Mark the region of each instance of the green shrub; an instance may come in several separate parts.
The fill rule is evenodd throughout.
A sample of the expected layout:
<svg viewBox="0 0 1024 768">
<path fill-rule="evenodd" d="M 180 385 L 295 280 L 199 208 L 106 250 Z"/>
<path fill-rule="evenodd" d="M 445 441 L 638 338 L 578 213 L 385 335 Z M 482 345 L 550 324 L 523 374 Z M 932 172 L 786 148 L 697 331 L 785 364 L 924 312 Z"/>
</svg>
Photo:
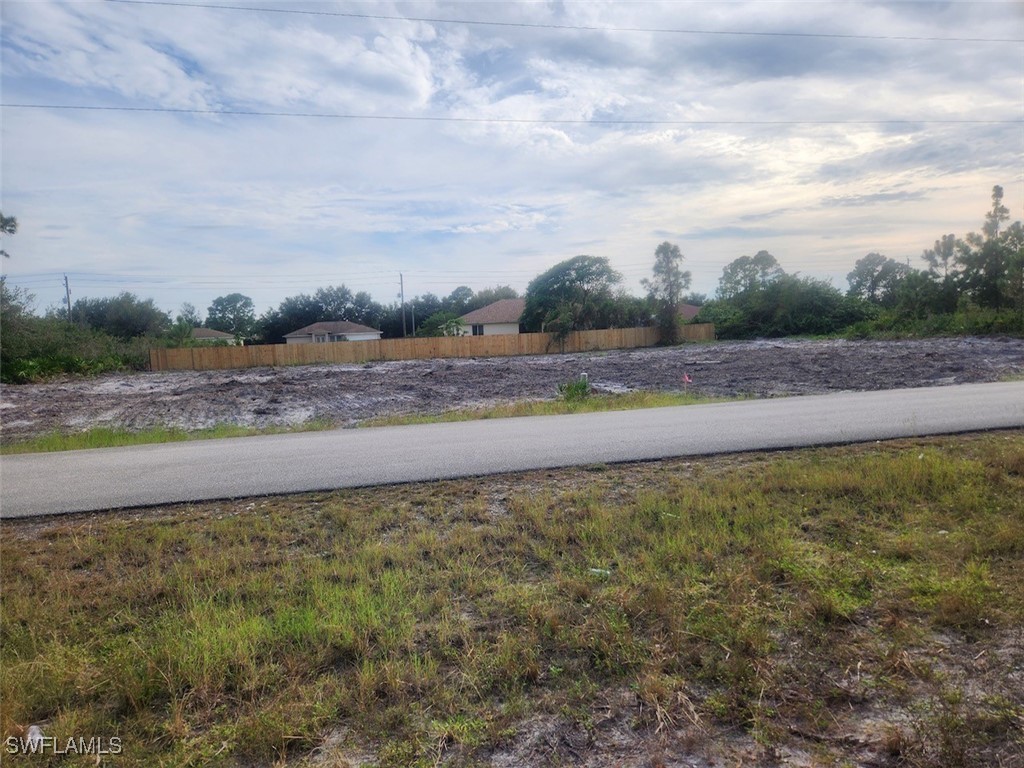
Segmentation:
<svg viewBox="0 0 1024 768">
<path fill-rule="evenodd" d="M 589 382 L 585 373 L 578 378 L 558 385 L 559 396 L 567 403 L 573 404 L 583 402 L 591 393 Z"/>
<path fill-rule="evenodd" d="M 896 310 L 883 311 L 876 318 L 856 323 L 847 328 L 844 334 L 849 338 L 886 337 L 913 337 L 979 335 L 1024 335 L 1024 317 L 1012 310 L 994 310 L 968 306 L 949 313 L 928 315 L 921 317 L 911 316 Z"/>
<path fill-rule="evenodd" d="M 122 340 L 96 330 L 79 326 L 56 317 L 40 317 L 30 313 L 31 296 L 0 281 L 0 381 L 7 383 L 24 383 L 43 380 L 64 374 L 93 375 L 115 370 L 144 370 L 148 363 L 148 351 L 153 341 L 144 337 Z"/>
</svg>

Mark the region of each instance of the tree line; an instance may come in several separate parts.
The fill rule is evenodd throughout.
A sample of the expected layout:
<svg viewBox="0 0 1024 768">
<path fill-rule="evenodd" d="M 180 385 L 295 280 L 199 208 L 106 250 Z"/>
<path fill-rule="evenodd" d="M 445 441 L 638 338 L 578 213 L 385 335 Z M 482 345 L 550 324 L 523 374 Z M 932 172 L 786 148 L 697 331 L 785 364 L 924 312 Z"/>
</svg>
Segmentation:
<svg viewBox="0 0 1024 768">
<path fill-rule="evenodd" d="M 527 332 L 545 331 L 561 336 L 579 330 L 659 325 L 664 343 L 677 343 L 683 303 L 701 306 L 695 322 L 714 322 L 719 339 L 840 334 L 852 336 L 916 334 L 1024 333 L 1024 224 L 1010 223 L 1002 188 L 995 185 L 980 234 L 943 235 L 921 253 L 923 269 L 871 252 L 856 262 L 847 279 L 849 287 L 845 294 L 825 280 L 787 273 L 769 251 L 739 257 L 724 267 L 714 299 L 689 291 L 691 276 L 679 247 L 666 241 L 657 247 L 651 278 L 642 281 L 646 296 L 634 297 L 621 288 L 622 277 L 604 257 L 580 255 L 558 263 L 529 282 L 520 323 Z M 461 332 L 458 317 L 500 299 L 520 298 L 509 285 L 477 290 L 462 285 L 443 298 L 427 292 L 407 302 L 384 305 L 341 284 L 291 296 L 257 318 L 252 299 L 238 292 L 215 298 L 203 315 L 190 303 L 183 304 L 174 320 L 152 301 L 126 292 L 114 297 L 78 299 L 69 310 L 51 308 L 42 318 L 31 313 L 32 296 L 0 280 L 0 379 L 7 382 L 33 380 L 61 373 L 90 373 L 119 368 L 145 368 L 150 345 L 184 346 L 193 343 L 193 328 L 201 326 L 225 332 L 249 343 L 283 343 L 285 334 L 316 322 L 346 320 L 381 330 L 384 337 L 449 335 Z M 15 234 L 18 225 L 14 217 L 2 217 L 4 234 Z"/>
<path fill-rule="evenodd" d="M 1024 225 L 1019 221 L 1007 226 L 1009 211 L 1003 203 L 1003 188 L 995 185 L 981 231 L 961 238 L 953 234 L 943 235 L 921 253 L 921 269 L 874 252 L 858 260 L 847 277 L 849 287 L 845 295 L 826 281 L 786 273 L 768 251 L 737 259 L 724 268 L 715 299 L 704 306 L 696 320 L 714 323 L 721 338 L 753 338 L 800 334 L 895 335 L 919 335 L 981 333 L 1024 333 Z"/>
</svg>

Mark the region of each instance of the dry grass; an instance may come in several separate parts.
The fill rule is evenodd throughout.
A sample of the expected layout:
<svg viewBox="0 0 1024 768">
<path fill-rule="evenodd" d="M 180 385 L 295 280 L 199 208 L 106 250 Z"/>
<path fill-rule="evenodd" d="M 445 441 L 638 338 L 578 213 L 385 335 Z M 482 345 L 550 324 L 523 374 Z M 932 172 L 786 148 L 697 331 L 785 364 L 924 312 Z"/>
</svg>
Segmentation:
<svg viewBox="0 0 1024 768">
<path fill-rule="evenodd" d="M 779 454 L 628 465 L 212 504 L 2 525 L 2 646 L 0 650 L 0 727 L 6 736 L 33 722 L 55 737 L 119 735 L 126 748 L 117 765 L 236 765 L 335 760 L 361 749 L 385 765 L 473 765 L 518 748 L 523 723 L 550 717 L 575 728 L 558 752 L 529 754 L 522 764 L 575 763 L 601 731 L 593 713 L 611 690 L 626 690 L 634 709 L 623 727 L 634 735 L 705 752 L 735 742 L 764 756 L 799 747 L 824 765 L 873 759 L 878 765 L 955 766 L 1019 762 L 1024 695 L 1011 676 L 1024 656 L 1024 432 L 1010 432 Z"/>
</svg>

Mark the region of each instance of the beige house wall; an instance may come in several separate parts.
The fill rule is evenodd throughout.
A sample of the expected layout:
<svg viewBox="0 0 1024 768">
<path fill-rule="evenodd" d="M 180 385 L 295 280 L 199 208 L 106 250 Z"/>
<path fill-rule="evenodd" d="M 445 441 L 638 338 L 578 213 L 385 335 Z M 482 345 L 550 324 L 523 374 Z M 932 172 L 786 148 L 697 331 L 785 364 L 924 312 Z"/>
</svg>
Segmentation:
<svg viewBox="0 0 1024 768">
<path fill-rule="evenodd" d="M 497 335 L 519 334 L 519 323 L 489 323 L 483 325 L 483 336 Z M 472 325 L 462 325 L 463 335 L 472 336 Z"/>
<path fill-rule="evenodd" d="M 379 333 L 361 333 L 345 334 L 345 341 L 372 341 L 380 339 L 381 334 Z M 285 340 L 286 344 L 306 344 L 313 343 L 313 335 L 308 335 L 299 337 L 290 337 Z M 335 339 L 328 342 L 316 342 L 319 343 L 336 343 Z M 321 334 L 325 336 L 330 334 Z"/>
</svg>

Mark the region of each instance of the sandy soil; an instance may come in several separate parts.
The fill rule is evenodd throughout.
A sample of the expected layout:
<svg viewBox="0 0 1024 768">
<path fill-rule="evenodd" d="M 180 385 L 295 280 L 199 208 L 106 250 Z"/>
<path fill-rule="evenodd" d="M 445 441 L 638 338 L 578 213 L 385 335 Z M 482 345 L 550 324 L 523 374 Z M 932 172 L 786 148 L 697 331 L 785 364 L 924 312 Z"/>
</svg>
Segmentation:
<svg viewBox="0 0 1024 768">
<path fill-rule="evenodd" d="M 784 340 L 683 345 L 679 347 L 546 356 L 415 361 L 204 372 L 146 373 L 3 387 L 0 397 L 0 423 L 5 441 L 56 431 L 75 432 L 99 425 L 138 430 L 158 425 L 195 429 L 226 423 L 257 427 L 297 425 L 317 418 L 348 426 L 369 418 L 400 413 L 434 413 L 449 409 L 525 399 L 555 398 L 557 385 L 586 372 L 595 390 L 611 392 L 682 389 L 684 372 L 692 377 L 691 391 L 712 395 L 751 395 L 760 397 L 982 382 L 1024 374 L 1024 338 L 957 338 L 902 341 Z"/>
<path fill-rule="evenodd" d="M 5 441 L 56 430 L 69 432 L 102 425 L 138 429 L 160 424 L 193 429 L 226 422 L 252 426 L 295 425 L 311 419 L 327 419 L 343 424 L 395 413 L 429 412 L 520 399 L 554 398 L 557 385 L 585 372 L 596 389 L 613 392 L 635 389 L 680 390 L 684 372 L 693 379 L 690 390 L 713 395 L 775 396 L 982 382 L 1024 375 L 1024 339 L 970 338 L 892 342 L 810 341 L 768 341 L 711 344 L 593 354 L 512 358 L 426 361 L 228 371 L 115 375 L 37 385 L 5 386 L 0 392 L 0 422 Z M 520 724 L 513 736 L 485 760 L 492 766 L 577 765 L 598 768 L 645 768 L 649 766 L 713 768 L 736 765 L 776 765 L 791 768 L 839 764 L 878 766 L 906 765 L 893 747 L 894 732 L 924 739 L 915 765 L 941 765 L 921 713 L 873 694 L 858 670 L 832 671 L 850 691 L 850 706 L 836 707 L 836 737 L 792 730 L 771 750 L 758 744 L 748 732 L 679 718 L 677 722 L 637 727 L 650 719 L 631 690 L 610 690 L 594 708 L 588 729 L 569 717 L 538 714 Z M 941 669 L 944 680 L 969 690 L 968 707 L 979 695 L 1013 697 L 1019 689 L 1024 647 L 1019 626 L 980 643 L 937 635 L 907 659 Z M 367 766 L 377 764 L 372 744 L 356 750 L 341 731 L 299 764 L 313 766 Z M 509 484 L 572 483 L 571 474 L 481 479 L 499 497 L 508 492 Z M 1024 767 L 1024 746 L 1007 744 L 985 758 L 985 764 Z M 5 527 L 5 535 L 40 535 L 57 521 L 34 522 Z M 935 685 L 914 678 L 908 701 L 935 702 Z M 137 514 L 180 514 L 175 509 Z M 716 462 L 741 459 L 717 457 Z"/>
</svg>

